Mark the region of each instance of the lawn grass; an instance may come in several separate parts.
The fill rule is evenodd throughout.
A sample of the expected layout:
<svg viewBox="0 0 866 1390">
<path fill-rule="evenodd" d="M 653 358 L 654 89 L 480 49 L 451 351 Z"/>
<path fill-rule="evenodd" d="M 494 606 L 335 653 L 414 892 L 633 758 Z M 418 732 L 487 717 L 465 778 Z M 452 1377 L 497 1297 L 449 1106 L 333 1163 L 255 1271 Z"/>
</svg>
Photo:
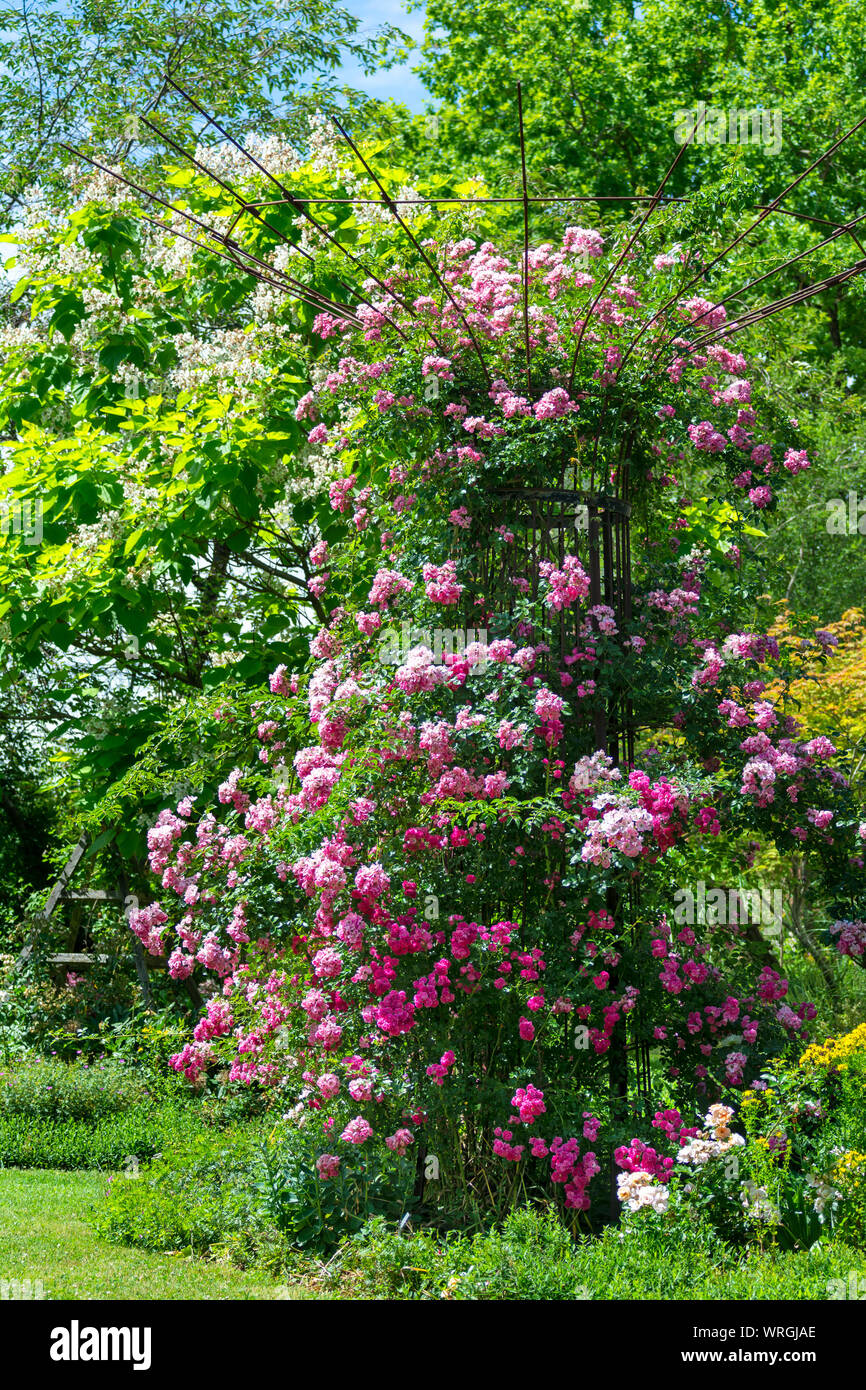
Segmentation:
<svg viewBox="0 0 866 1390">
<path fill-rule="evenodd" d="M 46 1299 L 91 1300 L 262 1300 L 310 1296 L 255 1271 L 243 1271 L 206 1262 L 187 1255 L 163 1255 L 112 1245 L 95 1234 L 89 1220 L 92 1209 L 100 1203 L 106 1188 L 106 1175 L 88 1171 L 20 1170 L 0 1169 L 0 1280 L 41 1282 Z"/>
<path fill-rule="evenodd" d="M 392 1230 L 359 1251 L 363 1268 L 336 1269 L 336 1277 L 321 1279 L 308 1268 L 302 1284 L 283 1274 L 283 1283 L 260 1270 L 242 1270 L 187 1254 L 159 1253 L 109 1242 L 95 1232 L 91 1219 L 105 1196 L 108 1175 L 93 1171 L 0 1169 L 0 1281 L 41 1283 L 46 1300 L 236 1300 L 393 1298 L 495 1298 L 635 1300 L 675 1299 L 747 1301 L 769 1299 L 824 1301 L 832 1297 L 830 1281 L 865 1276 L 863 1252 L 835 1244 L 797 1253 L 752 1252 L 747 1259 L 733 1258 L 726 1262 L 684 1251 L 685 1258 L 623 1247 L 614 1231 L 569 1250 L 558 1262 L 547 1248 L 502 1250 L 499 1236 L 478 1239 L 462 1259 L 448 1256 L 434 1237 L 399 1238 Z M 491 1278 L 503 1287 L 487 1288 Z M 448 1294 L 441 1293 L 449 1274 Z M 114 1182 L 134 1181 L 115 1175 Z"/>
</svg>

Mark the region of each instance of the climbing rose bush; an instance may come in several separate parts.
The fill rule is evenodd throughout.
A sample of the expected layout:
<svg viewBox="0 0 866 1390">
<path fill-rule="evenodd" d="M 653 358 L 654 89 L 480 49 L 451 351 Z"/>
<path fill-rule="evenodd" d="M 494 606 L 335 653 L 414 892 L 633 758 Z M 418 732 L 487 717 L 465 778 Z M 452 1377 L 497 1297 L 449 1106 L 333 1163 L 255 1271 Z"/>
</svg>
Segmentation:
<svg viewBox="0 0 866 1390">
<path fill-rule="evenodd" d="M 683 1148 L 705 1142 L 680 1119 L 757 1080 L 765 1060 L 807 1033 L 814 1006 L 790 998 L 787 980 L 757 955 L 742 924 L 681 922 L 672 905 L 689 854 L 708 837 L 748 835 L 820 850 L 850 953 L 859 942 L 857 818 L 826 737 L 802 741 L 784 702 L 786 662 L 773 638 L 752 630 L 744 560 L 752 517 L 773 504 L 774 491 L 809 465 L 795 425 L 756 399 L 745 358 L 705 334 L 724 334 L 725 308 L 684 292 L 694 264 L 687 252 L 628 247 L 623 270 L 592 229 L 569 228 L 560 246 L 530 252 L 529 369 L 521 318 L 521 269 L 489 243 L 426 244 L 447 289 L 431 293 L 423 264 L 399 264 L 358 313 L 359 330 L 321 314 L 314 388 L 295 407 L 314 445 L 330 452 L 332 525 L 311 554 L 329 621 L 313 631 L 305 669 L 277 668 L 255 709 L 258 762 L 236 767 L 207 808 L 187 800 L 162 813 L 147 838 L 161 899 L 133 915 L 131 928 L 178 980 L 195 973 L 209 993 L 204 1014 L 173 1065 L 193 1082 L 210 1068 L 281 1092 L 288 1128 L 303 1126 L 318 1142 L 318 1180 L 329 1183 L 355 1150 L 414 1155 L 442 1193 L 501 1209 L 519 1192 L 547 1192 L 581 1213 L 610 1195 L 610 1157 L 626 1174 L 621 1201 L 656 1204 L 670 1165 L 633 1133 L 646 1107 L 646 1066 L 677 1101 L 652 1122 Z M 586 537 L 560 531 L 555 559 L 534 554 L 520 495 L 562 479 L 564 467 L 573 487 L 629 492 L 635 533 L 632 603 L 593 601 Z M 633 766 L 614 765 L 606 720 L 627 703 L 641 736 Z M 237 717 L 228 701 L 218 716 L 229 727 Z"/>
</svg>

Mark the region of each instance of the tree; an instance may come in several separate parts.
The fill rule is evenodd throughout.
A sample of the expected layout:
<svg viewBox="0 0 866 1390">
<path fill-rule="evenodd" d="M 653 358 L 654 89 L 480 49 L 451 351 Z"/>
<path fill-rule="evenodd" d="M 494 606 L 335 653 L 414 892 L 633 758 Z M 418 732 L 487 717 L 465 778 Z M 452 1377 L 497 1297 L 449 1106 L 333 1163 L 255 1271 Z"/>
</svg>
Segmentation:
<svg viewBox="0 0 866 1390">
<path fill-rule="evenodd" d="M 293 409 L 310 385 L 322 344 L 311 328 L 328 305 L 364 303 L 365 260 L 376 263 L 390 253 L 390 230 L 373 211 L 348 218 L 340 204 L 318 211 L 316 230 L 292 208 L 270 208 L 264 221 L 248 215 L 236 230 L 247 256 L 228 261 L 208 234 L 236 222 L 236 206 L 206 173 L 170 165 L 160 173 L 162 193 L 182 210 L 158 225 L 140 212 L 143 199 L 106 175 L 72 169 L 72 210 L 50 214 L 38 205 L 18 239 L 21 276 L 7 305 L 0 376 L 0 419 L 7 468 L 0 482 L 0 611 L 4 705 L 10 725 L 54 743 L 54 757 L 80 780 L 72 798 L 93 806 L 178 703 L 232 682 L 257 687 L 279 660 L 298 658 L 310 623 L 324 617 L 312 547 L 338 537 L 342 526 L 327 504 L 330 452 L 308 438 Z M 249 137 L 249 149 L 307 197 L 349 197 L 354 175 L 326 123 L 317 121 L 307 135 L 308 157 L 281 140 Z M 246 156 L 223 143 L 207 157 L 250 198 L 266 198 L 270 186 Z"/>
<path fill-rule="evenodd" d="M 240 131 L 277 132 L 301 139 L 312 111 L 346 103 L 353 109 L 364 109 L 368 99 L 338 81 L 337 70 L 349 58 L 370 72 L 402 35 L 387 24 L 369 38 L 358 38 L 358 18 L 330 0 L 184 0 L 143 0 L 129 6 L 117 0 L 75 0 L 70 4 L 21 2 L 0 12 L 0 60 L 4 74 L 4 98 L 0 122 L 0 141 L 6 153 L 0 187 L 5 225 L 15 216 L 33 183 L 47 191 L 62 194 L 67 157 L 59 142 L 77 144 L 107 164 L 129 157 L 145 171 L 160 155 L 147 147 L 153 138 L 142 119 L 153 118 L 177 141 L 192 148 L 202 120 L 175 92 L 172 81 L 190 91 L 213 115 L 227 119 Z"/>
<path fill-rule="evenodd" d="M 761 0 L 735 8 L 722 0 L 710 8 L 693 0 L 652 0 L 638 8 L 621 0 L 557 0 L 551 5 L 429 0 L 418 72 L 439 105 L 437 137 L 459 152 L 467 170 L 482 170 L 498 191 L 516 192 L 521 164 L 514 83 L 522 82 L 530 165 L 536 191 L 606 196 L 653 192 L 683 139 L 676 115 L 701 103 L 720 110 L 775 112 L 779 123 L 736 130 L 736 145 L 728 121 L 723 132 L 711 117 L 704 137 L 677 170 L 667 191 L 682 195 L 718 178 L 734 148 L 745 154 L 764 182 L 785 185 L 863 114 L 864 19 L 857 5 L 824 0 L 804 14 Z M 820 195 L 810 211 L 833 216 L 856 208 L 863 133 L 838 150 L 820 181 Z"/>
</svg>

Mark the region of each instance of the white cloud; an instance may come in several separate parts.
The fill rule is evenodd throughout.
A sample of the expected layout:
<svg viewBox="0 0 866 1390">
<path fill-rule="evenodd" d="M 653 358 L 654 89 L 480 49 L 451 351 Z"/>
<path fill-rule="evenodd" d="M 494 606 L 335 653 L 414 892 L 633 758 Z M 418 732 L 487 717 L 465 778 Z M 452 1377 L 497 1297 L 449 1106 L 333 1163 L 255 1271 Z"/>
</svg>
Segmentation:
<svg viewBox="0 0 866 1390">
<path fill-rule="evenodd" d="M 367 76 L 354 64 L 344 66 L 340 73 L 349 84 L 382 99 L 392 98 L 401 101 L 413 111 L 422 111 L 430 96 L 410 68 L 418 61 L 417 53 L 413 53 L 407 64 Z M 343 0 L 346 9 L 358 17 L 361 23 L 359 36 L 369 35 L 382 24 L 390 23 L 419 41 L 423 38 L 424 9 L 407 12 L 400 0 Z"/>
</svg>

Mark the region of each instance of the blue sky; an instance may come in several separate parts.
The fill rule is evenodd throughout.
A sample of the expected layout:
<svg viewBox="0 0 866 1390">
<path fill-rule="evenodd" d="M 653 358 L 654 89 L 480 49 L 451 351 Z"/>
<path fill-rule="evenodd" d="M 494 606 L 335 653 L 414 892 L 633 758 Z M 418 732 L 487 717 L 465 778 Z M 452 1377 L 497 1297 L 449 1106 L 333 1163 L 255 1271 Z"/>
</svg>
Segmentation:
<svg viewBox="0 0 866 1390">
<path fill-rule="evenodd" d="M 410 69 L 417 61 L 417 55 L 412 54 L 409 64 L 367 77 L 357 67 L 347 66 L 342 69 L 346 82 L 382 99 L 392 98 L 402 101 L 413 111 L 421 111 L 430 97 Z M 343 6 L 360 19 L 362 32 L 370 33 L 383 23 L 393 24 L 417 40 L 422 39 L 424 14 L 423 9 L 407 12 L 400 0 L 342 0 Z"/>
</svg>

